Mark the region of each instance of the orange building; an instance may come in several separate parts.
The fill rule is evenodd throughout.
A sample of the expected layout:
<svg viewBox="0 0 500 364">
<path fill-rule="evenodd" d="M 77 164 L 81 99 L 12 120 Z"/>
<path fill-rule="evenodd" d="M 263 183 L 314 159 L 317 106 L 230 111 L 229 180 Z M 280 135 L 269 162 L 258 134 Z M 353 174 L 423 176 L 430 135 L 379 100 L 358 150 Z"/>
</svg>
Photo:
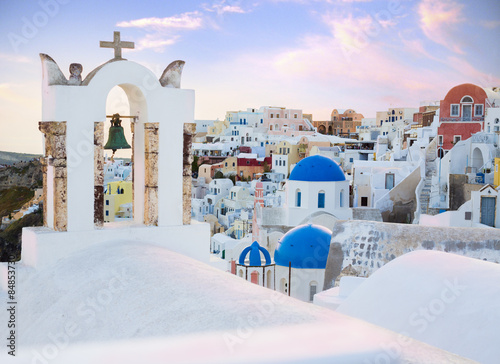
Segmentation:
<svg viewBox="0 0 500 364">
<path fill-rule="evenodd" d="M 333 135 L 349 137 L 351 134 L 356 133 L 356 127 L 361 126 L 361 122 L 364 117 L 361 113 L 356 113 L 354 109 L 334 109 L 331 114 L 331 121 L 314 121 L 313 124 L 317 129 L 319 133 Z"/>
</svg>

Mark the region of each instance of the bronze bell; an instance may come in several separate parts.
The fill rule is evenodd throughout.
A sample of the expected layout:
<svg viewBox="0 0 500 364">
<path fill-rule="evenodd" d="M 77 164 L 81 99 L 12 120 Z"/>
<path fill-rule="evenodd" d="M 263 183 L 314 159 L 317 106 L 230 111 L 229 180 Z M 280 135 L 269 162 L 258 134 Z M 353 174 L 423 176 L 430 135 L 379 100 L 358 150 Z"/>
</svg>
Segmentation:
<svg viewBox="0 0 500 364">
<path fill-rule="evenodd" d="M 125 137 L 123 128 L 121 124 L 120 114 L 113 114 L 111 121 L 111 126 L 109 130 L 109 134 L 107 142 L 103 149 L 109 149 L 113 150 L 113 156 L 117 149 L 129 149 L 132 147 L 128 143 Z"/>
</svg>

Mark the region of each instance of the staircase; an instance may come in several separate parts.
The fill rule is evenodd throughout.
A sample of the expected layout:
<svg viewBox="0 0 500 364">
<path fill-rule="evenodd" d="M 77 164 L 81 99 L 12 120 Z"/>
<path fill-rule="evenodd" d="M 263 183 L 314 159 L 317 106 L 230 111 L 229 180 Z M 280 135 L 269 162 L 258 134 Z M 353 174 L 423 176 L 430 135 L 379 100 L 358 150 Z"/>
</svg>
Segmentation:
<svg viewBox="0 0 500 364">
<path fill-rule="evenodd" d="M 437 147 L 437 138 L 435 138 L 428 146 L 426 149 L 425 162 L 425 175 L 424 184 L 419 197 L 420 205 L 420 214 L 429 214 L 429 206 L 431 190 L 432 182 L 432 178 L 436 173 L 436 168 L 435 163 Z"/>
</svg>

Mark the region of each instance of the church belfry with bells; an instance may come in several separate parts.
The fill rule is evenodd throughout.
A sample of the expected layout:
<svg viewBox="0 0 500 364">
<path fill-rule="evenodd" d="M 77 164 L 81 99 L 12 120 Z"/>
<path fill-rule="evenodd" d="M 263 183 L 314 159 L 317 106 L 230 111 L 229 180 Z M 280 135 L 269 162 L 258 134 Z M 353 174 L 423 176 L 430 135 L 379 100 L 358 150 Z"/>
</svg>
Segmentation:
<svg viewBox="0 0 500 364">
<path fill-rule="evenodd" d="M 103 225 L 104 144 L 103 135 L 104 127 L 109 127 L 109 117 L 106 123 L 106 105 L 107 95 L 113 87 L 118 86 L 123 89 L 129 101 L 130 111 L 128 116 L 132 121 L 132 140 L 128 141 L 132 149 L 133 175 L 134 227 L 157 227 L 180 226 L 190 223 L 191 135 L 195 133 L 194 116 L 194 91 L 179 88 L 184 61 L 173 61 L 165 70 L 159 79 L 146 67 L 122 58 L 122 48 L 133 49 L 135 43 L 120 40 L 120 32 L 114 32 L 114 41 L 100 41 L 100 47 L 115 49 L 113 58 L 82 77 L 83 66 L 77 63 L 69 65 L 70 75 L 67 79 L 54 60 L 46 54 L 41 54 L 43 78 L 42 83 L 42 119 L 39 123 L 39 129 L 44 135 L 45 154 L 43 158 L 44 180 L 44 219 L 46 228 L 55 231 L 80 232 L 84 231 L 107 230 Z"/>
</svg>

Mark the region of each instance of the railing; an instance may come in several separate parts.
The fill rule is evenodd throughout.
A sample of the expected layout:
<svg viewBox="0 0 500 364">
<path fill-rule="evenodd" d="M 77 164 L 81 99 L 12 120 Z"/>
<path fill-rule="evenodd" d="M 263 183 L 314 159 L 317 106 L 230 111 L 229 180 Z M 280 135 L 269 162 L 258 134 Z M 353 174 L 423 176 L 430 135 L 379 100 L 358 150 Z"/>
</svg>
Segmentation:
<svg viewBox="0 0 500 364">
<path fill-rule="evenodd" d="M 473 143 L 477 143 L 494 144 L 495 142 L 495 135 L 493 134 L 489 134 L 481 133 L 479 134 L 475 134 L 471 136 L 471 140 Z"/>
<path fill-rule="evenodd" d="M 449 117 L 447 118 L 441 118 L 441 121 L 454 122 L 471 122 L 473 121 L 480 122 L 484 121 L 484 117 Z"/>
</svg>

